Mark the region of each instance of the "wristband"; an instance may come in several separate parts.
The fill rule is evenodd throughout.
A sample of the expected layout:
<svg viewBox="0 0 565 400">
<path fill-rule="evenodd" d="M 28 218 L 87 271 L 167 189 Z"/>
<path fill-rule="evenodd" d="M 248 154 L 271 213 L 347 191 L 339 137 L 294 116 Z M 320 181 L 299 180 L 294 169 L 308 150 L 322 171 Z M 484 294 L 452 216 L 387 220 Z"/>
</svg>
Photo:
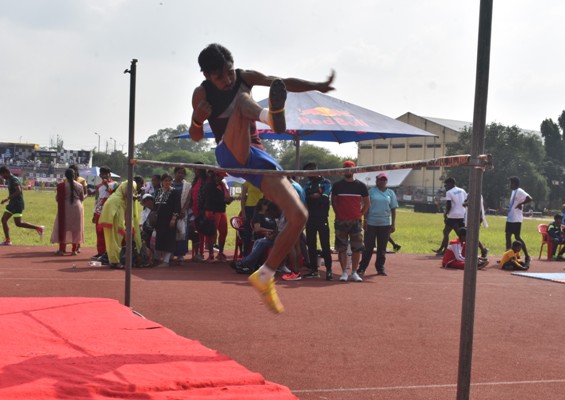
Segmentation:
<svg viewBox="0 0 565 400">
<path fill-rule="evenodd" d="M 199 128 L 202 128 L 203 124 L 199 124 L 193 117 L 192 122 L 192 123 L 195 127 Z"/>
</svg>

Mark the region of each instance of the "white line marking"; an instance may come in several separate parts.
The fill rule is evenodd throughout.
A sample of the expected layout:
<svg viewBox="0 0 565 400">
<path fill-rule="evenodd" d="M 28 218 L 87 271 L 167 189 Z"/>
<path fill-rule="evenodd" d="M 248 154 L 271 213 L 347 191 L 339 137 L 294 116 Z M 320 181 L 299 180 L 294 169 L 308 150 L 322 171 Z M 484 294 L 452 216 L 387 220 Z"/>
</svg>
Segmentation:
<svg viewBox="0 0 565 400">
<path fill-rule="evenodd" d="M 456 388 L 458 384 L 439 384 L 435 385 L 422 385 L 400 386 L 380 387 L 358 388 L 311 389 L 297 390 L 290 390 L 294 393 L 306 393 L 329 392 L 349 392 L 372 391 L 397 390 L 425 389 L 446 388 Z M 542 384 L 557 383 L 565 383 L 565 379 L 559 379 L 555 380 L 538 380 L 516 381 L 487 382 L 473 383 L 470 386 L 487 386 L 510 385 Z"/>
</svg>

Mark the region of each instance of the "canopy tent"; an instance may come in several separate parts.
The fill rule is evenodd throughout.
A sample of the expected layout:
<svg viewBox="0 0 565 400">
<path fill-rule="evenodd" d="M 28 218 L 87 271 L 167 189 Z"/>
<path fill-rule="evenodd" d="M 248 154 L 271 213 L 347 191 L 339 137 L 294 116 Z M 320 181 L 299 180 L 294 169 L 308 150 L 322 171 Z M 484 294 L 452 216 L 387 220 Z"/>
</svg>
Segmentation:
<svg viewBox="0 0 565 400">
<path fill-rule="evenodd" d="M 354 174 L 354 177 L 364 183 L 368 186 L 376 186 L 376 176 L 382 173 L 386 173 L 388 176 L 388 180 L 387 187 L 392 188 L 400 187 L 408 175 L 412 170 L 412 168 L 407 168 L 405 169 L 391 170 L 381 171 L 367 172 Z"/>
<path fill-rule="evenodd" d="M 417 136 L 426 137 L 435 137 L 435 135 L 405 123 L 370 110 L 315 91 L 296 93 L 289 92 L 285 106 L 286 124 L 287 129 L 285 133 L 279 134 L 274 133 L 268 125 L 257 121 L 257 129 L 261 138 L 265 139 L 288 140 L 294 140 L 296 145 L 296 168 L 300 169 L 300 144 L 301 140 L 345 143 L 390 138 L 396 138 Z M 204 127 L 204 138 L 214 138 L 208 122 Z M 264 107 L 268 107 L 268 99 L 264 99 L 258 103 Z M 178 136 L 178 138 L 189 138 L 189 134 L 185 133 Z"/>
<path fill-rule="evenodd" d="M 101 178 L 99 177 L 100 171 L 100 167 L 92 167 L 84 169 L 79 169 L 79 175 L 87 180 L 87 184 L 92 185 L 96 185 L 100 183 L 101 182 Z M 120 176 L 114 173 L 111 173 L 111 177 L 114 178 L 120 178 Z"/>
</svg>

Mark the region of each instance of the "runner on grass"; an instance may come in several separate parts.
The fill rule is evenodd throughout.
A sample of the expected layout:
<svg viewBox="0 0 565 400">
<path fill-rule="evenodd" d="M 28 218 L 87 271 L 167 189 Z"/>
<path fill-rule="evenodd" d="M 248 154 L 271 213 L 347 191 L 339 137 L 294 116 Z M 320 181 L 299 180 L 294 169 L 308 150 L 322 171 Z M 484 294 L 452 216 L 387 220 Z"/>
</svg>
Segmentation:
<svg viewBox="0 0 565 400">
<path fill-rule="evenodd" d="M 207 119 L 217 141 L 216 156 L 219 166 L 227 168 L 241 168 L 274 170 L 283 168 L 265 151 L 256 132 L 255 121 L 260 121 L 269 125 L 274 132 L 283 133 L 286 129 L 286 123 L 284 109 L 287 91 L 298 92 L 317 90 L 324 93 L 332 90 L 333 74 L 324 82 L 313 82 L 292 78 L 281 79 L 250 70 L 235 69 L 233 58 L 229 50 L 218 44 L 211 44 L 202 51 L 198 58 L 199 65 L 206 79 L 194 91 L 192 99 L 193 112 L 191 125 L 189 131 L 192 140 L 198 141 L 203 138 L 203 124 Z M 240 174 L 233 174 L 245 179 L 260 189 L 266 197 L 275 202 L 289 219 L 286 228 L 279 234 L 266 262 L 249 278 L 250 283 L 261 293 L 266 304 L 276 313 L 282 313 L 284 309 L 277 295 L 274 283 L 274 272 L 284 259 L 302 231 L 307 219 L 307 212 L 288 180 L 283 176 Z M 270 86 L 269 99 L 269 109 L 264 109 L 252 99 L 250 92 L 254 85 Z"/>
<path fill-rule="evenodd" d="M 22 220 L 23 211 L 25 207 L 22 188 L 20 181 L 16 176 L 12 174 L 8 167 L 4 166 L 0 166 L 0 175 L 4 180 L 8 187 L 8 197 L 2 200 L 0 204 L 8 203 L 2 217 L 2 224 L 5 240 L 0 245 L 13 245 L 10 236 L 8 222 L 11 217 L 13 217 L 16 226 L 21 228 L 34 229 L 42 239 L 44 231 L 44 226 L 34 225 L 24 222 Z"/>
</svg>

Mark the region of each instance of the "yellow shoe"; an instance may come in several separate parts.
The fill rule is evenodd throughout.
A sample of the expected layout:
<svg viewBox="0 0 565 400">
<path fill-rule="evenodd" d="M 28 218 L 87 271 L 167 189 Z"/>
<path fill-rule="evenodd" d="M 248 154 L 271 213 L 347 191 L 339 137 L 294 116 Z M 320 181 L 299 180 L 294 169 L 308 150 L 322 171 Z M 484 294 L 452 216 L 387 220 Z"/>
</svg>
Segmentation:
<svg viewBox="0 0 565 400">
<path fill-rule="evenodd" d="M 284 312 L 284 307 L 280 301 L 275 288 L 275 282 L 274 277 L 270 278 L 268 282 L 263 282 L 259 276 L 259 271 L 255 271 L 252 275 L 249 276 L 248 280 L 255 289 L 259 291 L 265 303 L 272 311 L 276 313 L 280 313 Z"/>
</svg>

